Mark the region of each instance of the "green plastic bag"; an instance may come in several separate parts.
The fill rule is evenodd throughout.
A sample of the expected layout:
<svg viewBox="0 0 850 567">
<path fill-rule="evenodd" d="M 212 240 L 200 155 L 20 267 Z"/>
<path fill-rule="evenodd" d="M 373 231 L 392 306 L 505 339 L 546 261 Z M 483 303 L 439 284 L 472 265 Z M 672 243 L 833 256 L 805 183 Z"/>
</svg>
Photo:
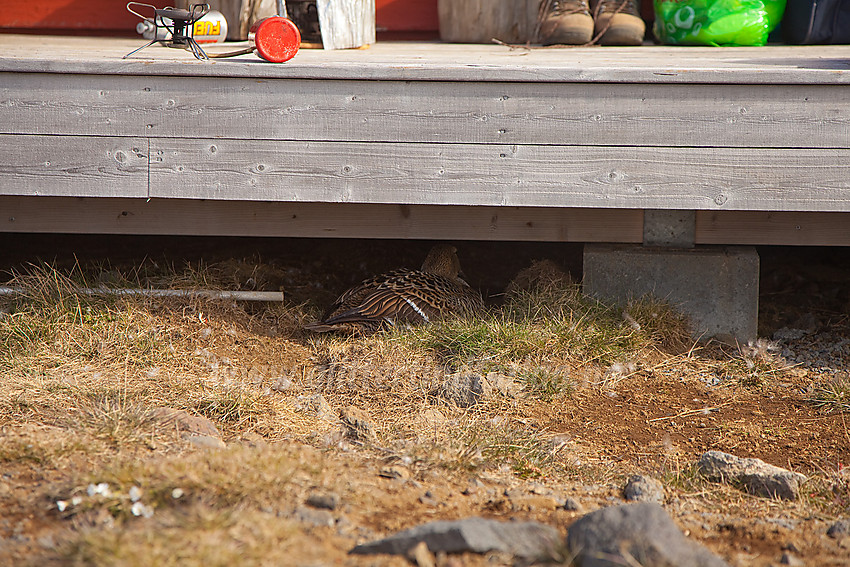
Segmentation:
<svg viewBox="0 0 850 567">
<path fill-rule="evenodd" d="M 654 0 L 656 18 L 654 28 L 655 35 L 662 43 L 678 45 L 745 46 L 761 46 L 767 43 L 768 33 L 780 22 L 784 9 L 786 0 Z"/>
<path fill-rule="evenodd" d="M 786 0 L 764 0 L 765 8 L 768 20 L 768 32 L 772 32 L 779 24 L 783 18 L 786 5 Z"/>
</svg>

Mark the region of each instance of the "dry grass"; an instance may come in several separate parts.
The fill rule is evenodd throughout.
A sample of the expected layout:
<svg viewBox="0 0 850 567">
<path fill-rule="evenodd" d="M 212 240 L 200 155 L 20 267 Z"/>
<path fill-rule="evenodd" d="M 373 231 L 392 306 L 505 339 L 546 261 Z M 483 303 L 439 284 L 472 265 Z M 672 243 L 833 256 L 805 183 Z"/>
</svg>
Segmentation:
<svg viewBox="0 0 850 567">
<path fill-rule="evenodd" d="M 429 519 L 467 515 L 515 515 L 501 495 L 507 487 L 533 482 L 552 487 L 574 484 L 600 486 L 592 494 L 602 506 L 629 469 L 616 464 L 630 446 L 644 458 L 682 498 L 706 498 L 717 508 L 734 493 L 700 481 L 686 462 L 693 454 L 653 440 L 632 441 L 613 426 L 629 411 L 647 407 L 637 423 L 671 427 L 665 438 L 678 435 L 675 424 L 707 417 L 688 406 L 696 394 L 713 398 L 696 406 L 716 408 L 760 402 L 763 390 L 772 392 L 785 367 L 772 353 L 691 343 L 686 320 L 667 305 L 650 299 L 618 309 L 587 299 L 569 279 L 546 265 L 521 277 L 500 307 L 480 317 L 363 338 L 306 335 L 300 327 L 320 310 L 314 303 L 253 305 L 203 299 L 156 299 L 82 295 L 77 290 L 93 281 L 76 270 L 66 275 L 43 265 L 11 281 L 24 294 L 0 299 L 0 442 L 0 459 L 30 496 L 6 499 L 11 514 L 38 518 L 20 522 L 53 541 L 36 549 L 25 546 L 8 551 L 15 560 L 82 565 L 288 564 L 296 557 L 302 564 L 343 562 L 353 541 Z M 111 282 L 216 288 L 261 284 L 277 277 L 265 267 L 234 265 L 187 266 L 169 276 L 140 269 L 126 276 L 110 270 Z M 208 419 L 220 432 L 227 449 L 197 449 L 181 432 L 152 418 L 151 409 L 166 407 Z M 513 388 L 509 391 L 494 390 L 467 407 L 447 399 L 445 388 L 457 375 L 502 376 Z M 320 526 L 299 516 L 306 493 L 331 489 L 342 496 L 346 525 Z M 337 415 L 349 405 L 367 412 L 377 435 L 365 448 L 346 440 Z M 807 506 L 824 514 L 846 509 L 846 491 L 825 472 Z M 412 482 L 395 482 L 376 474 L 387 463 L 409 469 Z M 488 481 L 499 490 L 463 497 L 460 490 L 473 479 Z M 818 392 L 826 410 L 843 411 L 841 389 Z M 445 506 L 424 511 L 421 486 L 443 496 Z M 550 522 L 562 522 L 564 510 L 522 513 Z M 108 494 L 88 495 L 88 488 L 107 484 Z M 38 485 L 24 479 L 34 474 L 43 479 Z M 705 394 L 713 380 L 722 386 Z"/>
<path fill-rule="evenodd" d="M 850 374 L 845 372 L 834 377 L 828 382 L 814 387 L 810 395 L 810 399 L 812 404 L 821 409 L 828 412 L 837 412 L 850 413 Z"/>
</svg>

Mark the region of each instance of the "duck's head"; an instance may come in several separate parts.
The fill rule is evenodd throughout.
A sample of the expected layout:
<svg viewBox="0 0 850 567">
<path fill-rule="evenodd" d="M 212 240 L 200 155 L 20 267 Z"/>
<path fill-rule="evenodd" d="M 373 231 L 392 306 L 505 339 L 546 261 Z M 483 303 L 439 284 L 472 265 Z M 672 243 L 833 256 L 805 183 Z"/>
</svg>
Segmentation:
<svg viewBox="0 0 850 567">
<path fill-rule="evenodd" d="M 453 279 L 457 279 L 461 271 L 460 264 L 457 254 L 456 246 L 441 244 L 433 247 L 430 251 L 422 264 L 421 271 Z"/>
</svg>

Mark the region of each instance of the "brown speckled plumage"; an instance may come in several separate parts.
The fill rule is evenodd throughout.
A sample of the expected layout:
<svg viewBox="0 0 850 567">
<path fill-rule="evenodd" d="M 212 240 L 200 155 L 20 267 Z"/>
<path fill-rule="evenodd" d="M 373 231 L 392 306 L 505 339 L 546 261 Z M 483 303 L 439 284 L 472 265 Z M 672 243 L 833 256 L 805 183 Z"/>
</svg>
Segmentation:
<svg viewBox="0 0 850 567">
<path fill-rule="evenodd" d="M 397 325 L 414 325 L 436 321 L 451 315 L 471 314 L 483 308 L 482 296 L 459 277 L 460 267 L 455 246 L 438 245 L 432 248 L 419 270 L 400 269 L 370 278 L 343 293 L 327 311 L 320 322 L 308 325 L 308 329 L 319 332 L 342 331 L 366 334 Z"/>
</svg>

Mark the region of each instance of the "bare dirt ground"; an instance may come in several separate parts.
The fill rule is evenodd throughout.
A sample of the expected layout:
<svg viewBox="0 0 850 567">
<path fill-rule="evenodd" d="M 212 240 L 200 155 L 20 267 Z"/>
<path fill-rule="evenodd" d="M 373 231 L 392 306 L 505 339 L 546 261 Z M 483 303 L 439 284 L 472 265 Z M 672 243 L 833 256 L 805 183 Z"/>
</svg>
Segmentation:
<svg viewBox="0 0 850 567">
<path fill-rule="evenodd" d="M 457 243 L 465 274 L 488 298 L 490 312 L 480 321 L 364 338 L 313 336 L 300 328 L 347 287 L 376 272 L 420 263 L 431 243 L 214 239 L 39 237 L 1 235 L 3 280 L 26 289 L 25 296 L 0 296 L 0 565 L 405 565 L 405 557 L 347 555 L 354 545 L 432 520 L 474 516 L 542 521 L 563 531 L 582 514 L 623 501 L 623 484 L 635 472 L 653 476 L 666 486 L 664 507 L 686 534 L 736 566 L 765 566 L 800 560 L 806 565 L 850 565 L 850 539 L 826 536 L 829 525 L 850 513 L 850 250 L 762 249 L 760 333 L 766 340 L 741 348 L 713 343 L 696 345 L 682 338 L 679 320 L 655 304 L 610 310 L 581 300 L 568 280 L 548 281 L 545 292 L 504 293 L 510 282 L 534 260 L 545 259 L 580 279 L 580 247 L 549 244 Z M 693 463 L 708 449 L 756 458 L 809 476 L 798 501 L 763 499 L 699 477 Z M 200 299 L 82 297 L 71 286 L 84 278 L 87 285 L 283 290 L 286 302 L 262 304 Z M 500 386 L 465 404 L 450 385 L 469 375 L 501 377 Z M 464 555 L 435 558 L 442 565 L 503 564 L 510 558 Z M 368 424 L 354 438 L 339 417 L 358 415 Z"/>
</svg>

